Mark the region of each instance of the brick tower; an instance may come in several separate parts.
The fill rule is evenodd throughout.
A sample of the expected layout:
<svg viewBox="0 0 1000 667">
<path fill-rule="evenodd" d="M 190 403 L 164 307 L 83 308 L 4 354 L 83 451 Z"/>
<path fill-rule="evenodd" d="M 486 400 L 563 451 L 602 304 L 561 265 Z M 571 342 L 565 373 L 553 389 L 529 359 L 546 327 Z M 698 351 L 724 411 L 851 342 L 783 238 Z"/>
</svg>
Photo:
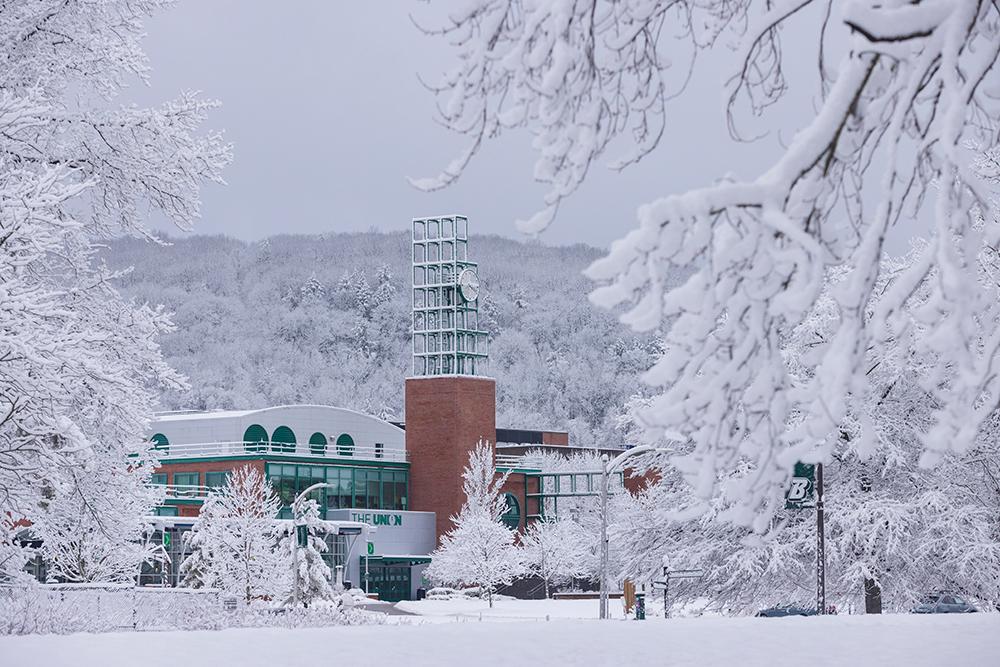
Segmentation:
<svg viewBox="0 0 1000 667">
<path fill-rule="evenodd" d="M 437 512 L 437 539 L 452 526 L 450 517 L 459 511 L 464 500 L 461 474 L 468 461 L 468 453 L 481 438 L 495 443 L 495 380 L 485 377 L 487 358 L 487 333 L 479 329 L 478 312 L 479 281 L 477 264 L 468 259 L 468 220 L 463 216 L 450 215 L 412 220 L 412 313 L 413 376 L 405 381 L 406 446 L 411 463 L 410 482 L 410 508 Z"/>
<path fill-rule="evenodd" d="M 411 508 L 436 512 L 436 532 L 438 539 L 452 527 L 451 517 L 459 512 L 464 501 L 462 486 L 462 473 L 468 462 L 469 453 L 481 438 L 494 444 L 496 438 L 495 419 L 495 382 L 492 378 L 464 376 L 448 377 L 408 377 L 405 386 L 406 442 L 410 463 L 410 480 Z"/>
</svg>

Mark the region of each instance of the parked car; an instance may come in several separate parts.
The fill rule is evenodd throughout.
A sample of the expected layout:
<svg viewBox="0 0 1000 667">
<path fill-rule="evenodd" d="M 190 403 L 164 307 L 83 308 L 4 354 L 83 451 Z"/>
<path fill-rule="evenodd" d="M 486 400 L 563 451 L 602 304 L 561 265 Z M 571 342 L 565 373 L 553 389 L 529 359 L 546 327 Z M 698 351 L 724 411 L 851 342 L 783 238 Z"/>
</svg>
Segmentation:
<svg viewBox="0 0 1000 667">
<path fill-rule="evenodd" d="M 978 612 L 978 609 L 963 598 L 957 595 L 949 593 L 936 593 L 926 596 L 918 605 L 911 609 L 911 613 L 931 614 L 934 613 L 971 613 Z"/>
<path fill-rule="evenodd" d="M 786 605 L 779 605 L 759 611 L 756 615 L 758 617 L 776 617 L 799 616 L 811 616 L 817 614 L 817 609 L 805 607 L 794 604 L 788 604 Z"/>
</svg>

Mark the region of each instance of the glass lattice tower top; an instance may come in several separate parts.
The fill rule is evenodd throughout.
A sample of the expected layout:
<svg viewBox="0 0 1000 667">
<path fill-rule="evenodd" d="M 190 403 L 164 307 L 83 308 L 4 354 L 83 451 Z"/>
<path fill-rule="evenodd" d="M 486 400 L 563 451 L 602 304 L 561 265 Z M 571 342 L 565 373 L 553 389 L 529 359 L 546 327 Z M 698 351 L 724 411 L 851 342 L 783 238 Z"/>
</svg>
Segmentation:
<svg viewBox="0 0 1000 667">
<path fill-rule="evenodd" d="M 413 375 L 418 376 L 455 375 L 485 375 L 487 370 L 488 333 L 479 329 L 479 299 L 480 288 L 477 263 L 468 260 L 468 222 L 466 216 L 447 216 L 413 219 L 412 224 L 412 318 Z"/>
</svg>

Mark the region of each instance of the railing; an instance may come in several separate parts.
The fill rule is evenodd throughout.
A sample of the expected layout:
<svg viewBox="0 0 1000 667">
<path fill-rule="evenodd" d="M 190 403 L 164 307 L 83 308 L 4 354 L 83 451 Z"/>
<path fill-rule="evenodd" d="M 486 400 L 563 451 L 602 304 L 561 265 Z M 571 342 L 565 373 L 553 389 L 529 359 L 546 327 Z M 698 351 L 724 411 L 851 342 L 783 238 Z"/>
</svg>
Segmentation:
<svg viewBox="0 0 1000 667">
<path fill-rule="evenodd" d="M 206 498 L 211 488 L 212 487 L 195 485 L 181 485 L 169 484 L 164 486 L 166 493 L 166 498 L 171 499 L 179 499 Z"/>
<path fill-rule="evenodd" d="M 495 457 L 495 464 L 497 468 L 506 469 L 539 469 L 542 463 L 541 457 L 533 455 L 521 455 L 497 454 Z"/>
<path fill-rule="evenodd" d="M 256 442 L 235 441 L 229 442 L 188 443 L 163 445 L 156 448 L 160 459 L 255 455 L 282 455 L 323 459 L 335 459 L 375 461 L 404 462 L 408 459 L 403 449 L 350 445 L 341 447 L 332 442 L 324 447 L 308 443 Z"/>
</svg>

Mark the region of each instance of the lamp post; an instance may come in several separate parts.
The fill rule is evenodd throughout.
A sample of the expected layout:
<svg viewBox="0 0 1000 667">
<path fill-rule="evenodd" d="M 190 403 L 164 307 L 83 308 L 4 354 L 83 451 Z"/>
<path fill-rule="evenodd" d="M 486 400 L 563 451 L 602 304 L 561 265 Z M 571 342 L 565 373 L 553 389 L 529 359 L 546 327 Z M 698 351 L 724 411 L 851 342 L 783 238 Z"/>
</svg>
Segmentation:
<svg viewBox="0 0 1000 667">
<path fill-rule="evenodd" d="M 298 520 L 299 518 L 298 509 L 300 501 L 308 494 L 313 491 L 322 488 L 332 488 L 334 485 L 327 483 L 317 483 L 310 486 L 297 495 L 291 504 L 292 520 L 292 557 L 293 579 L 293 607 L 297 608 L 299 604 L 299 591 L 298 544 Z"/>
<path fill-rule="evenodd" d="M 632 457 L 653 452 L 670 452 L 671 450 L 644 445 L 629 449 L 609 461 L 607 454 L 602 455 L 600 499 L 601 529 L 600 562 L 600 586 L 599 619 L 608 619 L 608 588 L 607 584 L 608 574 L 608 538 L 607 533 L 608 519 L 607 515 L 608 493 L 608 478 L 623 462 Z"/>
</svg>

